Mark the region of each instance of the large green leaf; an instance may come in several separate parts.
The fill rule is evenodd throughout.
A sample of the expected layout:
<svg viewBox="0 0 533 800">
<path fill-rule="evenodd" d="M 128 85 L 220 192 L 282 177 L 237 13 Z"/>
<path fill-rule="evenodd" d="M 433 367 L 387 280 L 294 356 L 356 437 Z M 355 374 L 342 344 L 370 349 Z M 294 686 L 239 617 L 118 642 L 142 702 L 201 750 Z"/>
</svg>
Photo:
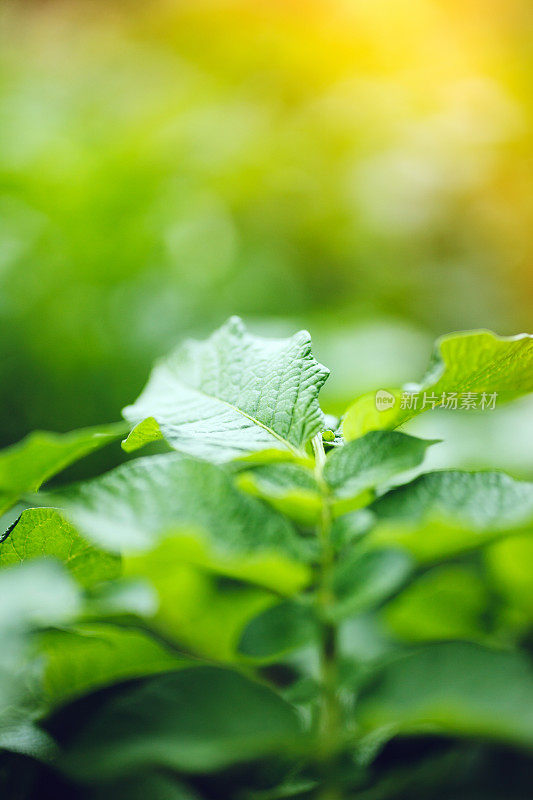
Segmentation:
<svg viewBox="0 0 533 800">
<path fill-rule="evenodd" d="M 0 567 L 8 566 L 44 556 L 53 557 L 60 560 L 77 581 L 86 587 L 99 582 L 113 579 L 120 575 L 120 560 L 117 555 L 105 552 L 93 546 L 83 539 L 69 521 L 58 511 L 52 508 L 32 508 L 23 512 L 20 518 L 0 542 Z"/>
<path fill-rule="evenodd" d="M 375 681 L 358 702 L 358 721 L 363 729 L 388 728 L 392 731 L 411 733 L 430 731 L 469 736 L 479 736 L 533 746 L 533 667 L 528 657 L 515 653 L 490 650 L 477 645 L 453 642 L 432 645 L 391 662 L 378 675 Z"/>
<path fill-rule="evenodd" d="M 63 506 L 76 527 L 92 541 L 99 542 L 105 549 L 131 551 L 147 548 L 156 544 L 164 533 L 193 526 L 205 532 L 213 546 L 220 552 L 235 554 L 269 552 L 298 557 L 303 553 L 304 545 L 288 522 L 280 515 L 259 501 L 240 492 L 233 485 L 232 477 L 223 468 L 176 453 L 170 453 L 129 462 L 98 478 L 49 495 L 48 500 L 55 505 Z"/>
<path fill-rule="evenodd" d="M 318 403 L 318 392 L 328 376 L 328 370 L 312 358 L 310 334 L 302 331 L 287 339 L 270 339 L 254 336 L 247 332 L 240 319 L 233 317 L 204 342 L 189 340 L 168 357 L 155 366 L 145 389 L 134 404 L 123 409 L 125 418 L 135 426 L 123 445 L 128 451 L 163 436 L 174 448 L 206 459 L 220 462 L 255 451 L 272 448 L 302 453 L 307 442 L 323 427 L 323 416 Z"/>
<path fill-rule="evenodd" d="M 419 385 L 409 387 L 409 394 L 420 394 L 416 407 L 412 407 L 412 401 L 408 401 L 399 389 L 389 390 L 391 405 L 380 411 L 376 406 L 376 392 L 366 394 L 357 399 L 348 409 L 343 422 L 343 432 L 347 440 L 352 440 L 371 430 L 397 427 L 423 411 L 443 404 L 443 393 L 448 397 L 450 393 L 456 393 L 461 406 L 461 394 L 476 393 L 480 403 L 482 394 L 490 395 L 496 393 L 496 403 L 504 402 L 533 391 L 533 336 L 524 334 L 512 337 L 500 337 L 488 331 L 475 331 L 443 336 L 437 341 L 429 369 Z M 424 393 L 426 393 L 426 402 L 424 406 Z"/>
<path fill-rule="evenodd" d="M 372 431 L 362 437 L 341 447 L 334 448 L 327 457 L 323 476 L 339 498 L 355 497 L 366 490 L 375 488 L 386 483 L 396 474 L 416 467 L 423 462 L 426 449 L 431 445 L 437 443 L 437 440 L 424 440 L 394 431 Z"/>
<path fill-rule="evenodd" d="M 123 680 L 178 668 L 190 663 L 186 658 L 179 658 L 142 631 L 132 630 L 109 624 L 83 623 L 67 630 L 53 630 L 42 633 L 39 638 L 39 650 L 45 659 L 44 684 L 44 697 L 48 705 L 55 706 L 95 689 Z"/>
<path fill-rule="evenodd" d="M 498 472 L 469 472 L 458 470 L 442 470 L 421 475 L 412 482 L 396 488 L 381 496 L 371 507 L 378 520 L 378 527 L 372 535 L 377 543 L 396 543 L 406 547 L 421 560 L 429 560 L 480 546 L 498 537 L 529 529 L 533 524 L 533 483 L 515 480 L 506 474 Z"/>
<path fill-rule="evenodd" d="M 124 423 L 114 424 L 84 429 L 64 434 L 36 431 L 18 443 L 0 452 L 0 515 L 16 503 L 19 498 L 26 493 L 35 491 L 46 481 L 79 459 L 117 439 L 125 433 Z"/>
<path fill-rule="evenodd" d="M 80 726 L 63 764 L 67 771 L 81 780 L 104 780 L 117 778 L 134 770 L 157 767 L 191 773 L 205 773 L 237 763 L 274 753 L 285 753 L 301 734 L 299 722 L 293 708 L 270 689 L 235 672 L 213 667 L 197 667 L 147 679 L 142 686 L 130 690 L 113 699 L 85 725 Z"/>
</svg>

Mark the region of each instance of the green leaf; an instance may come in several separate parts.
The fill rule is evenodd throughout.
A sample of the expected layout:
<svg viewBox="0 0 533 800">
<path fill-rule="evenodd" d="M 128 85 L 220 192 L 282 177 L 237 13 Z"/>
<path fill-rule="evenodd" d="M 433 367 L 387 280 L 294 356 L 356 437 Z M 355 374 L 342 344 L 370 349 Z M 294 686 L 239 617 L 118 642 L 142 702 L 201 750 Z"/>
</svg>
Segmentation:
<svg viewBox="0 0 533 800">
<path fill-rule="evenodd" d="M 307 527 L 313 526 L 319 518 L 322 510 L 322 498 L 312 471 L 304 466 L 292 463 L 278 463 L 258 466 L 252 470 L 241 472 L 237 477 L 236 482 L 240 489 L 262 499 L 278 511 L 287 516 L 298 524 Z"/>
<path fill-rule="evenodd" d="M 285 519 L 254 498 L 239 492 L 233 484 L 231 475 L 220 467 L 176 453 L 134 460 L 98 478 L 49 495 L 47 499 L 55 505 L 62 505 L 78 530 L 107 549 L 130 552 L 154 546 L 165 534 L 194 526 L 206 534 L 208 540 L 219 553 L 238 554 L 265 552 L 280 553 L 297 558 L 306 550 L 305 544 Z"/>
<path fill-rule="evenodd" d="M 425 440 L 392 431 L 372 431 L 362 437 L 332 450 L 327 458 L 324 471 L 324 477 L 337 496 L 341 498 L 355 497 L 365 491 L 384 484 L 398 473 L 415 468 L 422 463 L 427 448 L 439 440 Z"/>
<path fill-rule="evenodd" d="M 498 472 L 469 472 L 458 470 L 442 470 L 421 475 L 412 482 L 394 489 L 379 498 L 371 507 L 378 520 L 378 526 L 372 537 L 377 544 L 393 543 L 400 544 L 422 560 L 430 560 L 481 546 L 498 537 L 529 529 L 533 523 L 533 483 L 515 480 L 506 474 Z"/>
<path fill-rule="evenodd" d="M 270 689 L 235 672 L 213 667 L 198 667 L 147 679 L 142 686 L 126 691 L 112 700 L 84 726 L 79 727 L 63 765 L 69 774 L 83 780 L 110 780 L 146 768 L 161 768 L 183 772 L 204 774 L 234 764 L 276 753 L 285 753 L 302 734 L 294 709 Z"/>
<path fill-rule="evenodd" d="M 484 557 L 491 581 L 496 588 L 500 597 L 506 602 L 504 611 L 507 625 L 520 630 L 527 636 L 533 625 L 533 537 L 530 532 L 524 535 L 508 537 L 490 546 L 484 553 Z"/>
<path fill-rule="evenodd" d="M 23 719 L 15 723 L 3 725 L 0 721 L 0 750 L 6 750 L 46 762 L 52 760 L 57 754 L 57 746 L 53 739 L 44 731 L 39 728 L 29 719 Z"/>
<path fill-rule="evenodd" d="M 77 587 L 70 577 L 58 563 L 42 559 L 27 562 L 0 570 L 0 630 L 12 632 L 16 635 L 35 628 L 64 624 L 74 618 L 80 609 L 80 595 Z"/>
<path fill-rule="evenodd" d="M 387 626 L 395 636 L 410 642 L 452 639 L 465 639 L 475 641 L 487 640 L 487 626 L 485 618 L 490 602 L 488 591 L 477 570 L 465 565 L 448 565 L 431 570 L 417 579 L 388 604 L 383 613 Z"/>
<path fill-rule="evenodd" d="M 81 598 L 77 587 L 72 579 L 58 563 L 50 560 L 34 560 L 0 570 L 0 747 L 21 751 L 25 741 L 29 748 L 36 735 L 39 741 L 35 743 L 37 749 L 41 749 L 41 739 L 32 727 L 32 721 L 41 709 L 39 692 L 42 669 L 41 661 L 35 660 L 33 632 L 41 628 L 70 623 L 80 611 Z"/>
<path fill-rule="evenodd" d="M 0 452 L 0 515 L 14 505 L 22 495 L 38 490 L 43 483 L 82 457 L 114 441 L 125 433 L 124 422 L 118 424 L 94 427 L 63 434 L 38 431 L 34 432 L 18 443 Z"/>
<path fill-rule="evenodd" d="M 297 562 L 280 553 L 259 551 L 242 555 L 236 554 L 222 553 L 196 534 L 189 531 L 163 538 L 150 552 L 127 556 L 124 561 L 124 570 L 130 574 L 141 577 L 145 574 L 152 578 L 164 575 L 166 571 L 184 564 L 191 565 L 216 576 L 223 576 L 265 587 L 279 594 L 290 596 L 302 589 L 310 582 L 311 570 L 309 565 Z"/>
<path fill-rule="evenodd" d="M 58 559 L 81 585 L 88 587 L 98 582 L 111 580 L 119 576 L 121 570 L 119 557 L 96 548 L 84 540 L 60 512 L 52 508 L 33 508 L 24 511 L 18 521 L 0 542 L 0 568 L 46 556 Z"/>
<path fill-rule="evenodd" d="M 391 662 L 383 669 L 372 686 L 363 694 L 358 703 L 358 721 L 364 730 L 388 727 L 397 732 L 416 733 L 432 731 L 438 733 L 489 738 L 524 745 L 533 745 L 533 670 L 529 659 L 517 653 L 490 650 L 474 644 L 452 642 L 432 645 Z"/>
<path fill-rule="evenodd" d="M 212 571 L 203 565 L 200 550 L 199 567 L 189 560 L 189 554 L 199 555 L 195 548 L 189 546 L 189 541 L 180 537 L 169 537 L 151 551 L 124 558 L 124 571 L 130 576 L 148 579 L 158 595 L 158 611 L 149 621 L 150 628 L 187 650 L 205 657 L 214 658 L 220 661 L 234 660 L 239 636 L 247 622 L 272 602 L 272 595 L 267 591 L 231 580 L 219 579 L 224 569 L 234 567 L 252 582 L 268 584 L 275 583 L 279 578 L 287 584 L 290 579 L 285 568 L 281 572 L 268 570 L 276 563 L 267 560 L 262 564 L 262 557 L 253 558 L 248 576 L 246 560 L 219 562 L 220 568 Z"/>
<path fill-rule="evenodd" d="M 44 698 L 49 706 L 56 706 L 95 689 L 131 678 L 136 678 L 189 665 L 190 661 L 185 658 L 179 658 L 142 631 L 132 630 L 108 624 L 83 623 L 75 626 L 68 630 L 53 630 L 42 633 L 39 638 L 39 650 L 45 660 L 44 683 Z"/>
<path fill-rule="evenodd" d="M 410 575 L 412 563 L 408 555 L 401 550 L 367 550 L 360 553 L 355 552 L 349 559 L 339 562 L 333 575 L 333 587 L 334 601 L 329 616 L 336 621 L 348 616 L 358 614 L 380 605 L 401 588 Z"/>
<path fill-rule="evenodd" d="M 95 788 L 89 799 L 91 800 L 198 800 L 198 795 L 182 783 L 177 781 L 174 777 L 153 771 L 148 771 L 140 775 L 135 775 L 113 783 Z"/>
<path fill-rule="evenodd" d="M 84 608 L 84 618 L 106 620 L 127 615 L 144 618 L 151 618 L 157 612 L 158 604 L 157 596 L 152 585 L 145 579 L 120 578 L 106 583 L 99 583 L 86 593 Z"/>
<path fill-rule="evenodd" d="M 302 331 L 287 339 L 270 339 L 254 336 L 247 332 L 240 319 L 233 317 L 204 342 L 189 340 L 155 366 L 145 389 L 134 404 L 125 408 L 123 414 L 135 427 L 124 443 L 125 449 L 129 451 L 163 436 L 175 449 L 216 462 L 221 462 L 256 451 L 273 448 L 303 454 L 306 443 L 323 428 L 323 416 L 318 403 L 318 392 L 330 373 L 312 357 L 310 335 Z"/>
<path fill-rule="evenodd" d="M 371 430 L 397 427 L 433 405 L 433 400 L 423 407 L 423 394 L 435 396 L 435 407 L 441 405 L 443 394 L 456 393 L 460 395 L 470 392 L 489 395 L 496 393 L 498 403 L 508 401 L 533 391 L 533 336 L 524 334 L 512 337 L 500 337 L 488 331 L 477 331 L 446 335 L 437 340 L 429 369 L 419 385 L 409 387 L 409 393 L 421 393 L 415 409 L 402 401 L 400 389 L 388 390 L 391 395 L 391 406 L 380 412 L 376 406 L 376 392 L 366 394 L 357 399 L 347 410 L 343 423 L 343 430 L 346 440 L 352 440 Z"/>
<path fill-rule="evenodd" d="M 238 648 L 240 653 L 253 658 L 262 659 L 271 659 L 289 652 L 306 644 L 317 636 L 318 630 L 312 607 L 296 602 L 286 601 L 267 609 L 249 622 L 242 634 Z"/>
</svg>

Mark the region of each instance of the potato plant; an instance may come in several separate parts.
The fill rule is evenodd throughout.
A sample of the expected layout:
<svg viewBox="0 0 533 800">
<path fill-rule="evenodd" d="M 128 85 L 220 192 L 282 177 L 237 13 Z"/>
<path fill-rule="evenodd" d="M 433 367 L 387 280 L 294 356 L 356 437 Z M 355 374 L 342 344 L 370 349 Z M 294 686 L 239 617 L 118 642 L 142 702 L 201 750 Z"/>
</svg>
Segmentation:
<svg viewBox="0 0 533 800">
<path fill-rule="evenodd" d="M 530 649 L 533 593 L 527 581 L 532 550 L 533 484 L 496 471 L 422 470 L 426 450 L 439 444 L 396 430 L 416 415 L 448 402 L 448 397 L 508 401 L 533 390 L 533 336 L 502 338 L 488 332 L 459 333 L 439 339 L 426 377 L 406 390 L 391 388 L 357 398 L 340 421 L 324 416 L 318 397 L 329 371 L 315 360 L 306 331 L 284 340 L 253 337 L 235 317 L 205 341 L 188 341 L 156 365 L 141 396 L 123 411 L 125 422 L 63 434 L 37 432 L 0 453 L 0 511 L 10 523 L 0 543 L 0 785 L 2 797 L 179 800 L 201 798 L 276 799 L 525 798 L 531 773 L 528 760 L 533 744 L 533 674 Z M 46 483 L 72 462 L 120 438 L 127 454 L 147 446 L 148 455 L 128 459 L 104 475 L 69 486 Z"/>
</svg>

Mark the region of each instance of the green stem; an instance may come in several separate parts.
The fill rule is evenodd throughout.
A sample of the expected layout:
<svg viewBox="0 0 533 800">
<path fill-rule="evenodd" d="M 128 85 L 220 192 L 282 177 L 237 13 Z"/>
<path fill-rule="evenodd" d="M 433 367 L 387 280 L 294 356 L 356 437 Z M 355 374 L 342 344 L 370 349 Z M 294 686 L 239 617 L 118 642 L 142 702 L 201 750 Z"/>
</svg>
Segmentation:
<svg viewBox="0 0 533 800">
<path fill-rule="evenodd" d="M 315 476 L 322 495 L 322 512 L 317 528 L 317 534 L 321 545 L 317 597 L 317 615 L 321 629 L 320 670 L 322 693 L 319 722 L 319 758 L 323 776 L 323 784 L 321 796 L 323 800 L 338 800 L 340 793 L 336 783 L 335 769 L 339 741 L 340 711 L 338 693 L 337 636 L 337 626 L 329 620 L 329 611 L 333 601 L 332 584 L 335 555 L 331 540 L 332 517 L 330 492 L 322 474 L 326 458 L 321 435 L 317 434 L 312 441 L 315 457 Z"/>
</svg>

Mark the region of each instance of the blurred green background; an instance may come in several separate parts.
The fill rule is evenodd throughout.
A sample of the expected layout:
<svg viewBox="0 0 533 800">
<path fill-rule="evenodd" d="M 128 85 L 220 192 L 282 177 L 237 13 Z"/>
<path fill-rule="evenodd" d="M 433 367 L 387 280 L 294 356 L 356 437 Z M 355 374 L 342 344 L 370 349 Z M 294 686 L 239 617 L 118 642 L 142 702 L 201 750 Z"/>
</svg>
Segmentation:
<svg viewBox="0 0 533 800">
<path fill-rule="evenodd" d="M 530 91 L 533 10 L 529 0 L 185 0 L 78 2 L 4 0 L 0 8 L 0 445 L 13 443 L 34 427 L 59 430 L 113 420 L 141 388 L 152 360 L 172 347 L 183 334 L 204 335 L 234 312 L 258 331 L 285 333 L 303 325 L 312 331 L 318 356 L 335 371 L 323 394 L 327 409 L 338 412 L 359 392 L 380 384 L 419 378 L 435 334 L 480 326 L 508 335 L 531 327 L 533 201 L 531 191 L 533 104 Z M 533 467 L 524 427 L 533 435 L 530 404 L 475 423 L 442 417 L 436 428 L 459 430 L 454 451 L 441 450 L 441 461 L 490 462 L 531 475 Z"/>
</svg>

